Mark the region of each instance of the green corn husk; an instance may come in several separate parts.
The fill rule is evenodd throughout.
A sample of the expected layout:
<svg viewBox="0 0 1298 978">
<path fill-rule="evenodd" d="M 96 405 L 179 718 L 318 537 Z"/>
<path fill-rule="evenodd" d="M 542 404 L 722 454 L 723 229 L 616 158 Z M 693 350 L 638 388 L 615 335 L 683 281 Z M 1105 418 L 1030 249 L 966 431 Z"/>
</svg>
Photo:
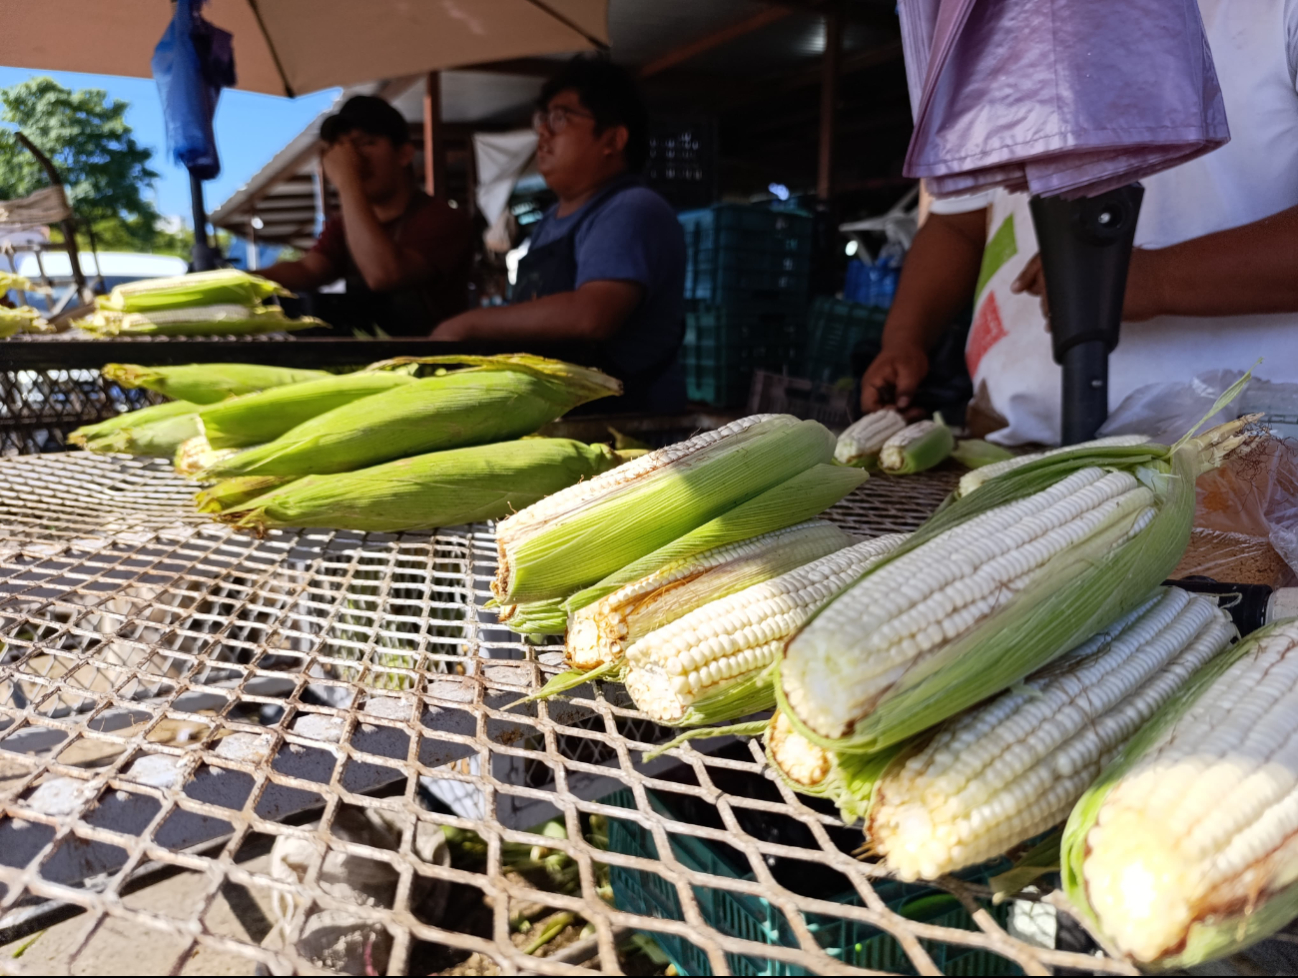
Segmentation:
<svg viewBox="0 0 1298 978">
<path fill-rule="evenodd" d="M 174 459 L 182 444 L 198 435 L 198 422 L 195 405 L 187 404 L 189 412 L 114 428 L 99 436 L 83 438 L 82 443 L 87 450 L 99 453 L 122 453 L 131 455 Z M 144 410 L 132 414 L 145 414 Z"/>
<path fill-rule="evenodd" d="M 21 333 L 38 333 L 52 331 L 48 328 L 41 311 L 29 306 L 23 306 L 15 308 L 0 305 L 0 338 L 6 338 Z"/>
<path fill-rule="evenodd" d="M 981 439 L 960 439 L 951 453 L 951 457 L 971 470 L 1015 458 L 1014 453 L 1007 449 Z"/>
<path fill-rule="evenodd" d="M 619 465 L 622 459 L 605 445 L 588 445 L 566 439 L 535 438 L 436 452 L 399 460 L 348 473 L 305 477 L 257 498 L 251 506 L 221 512 L 219 520 L 259 532 L 275 527 L 304 527 L 387 532 L 422 530 L 499 518 L 556 491 Z"/>
<path fill-rule="evenodd" d="M 267 279 L 235 269 L 221 269 L 176 276 L 153 278 L 122 284 L 113 288 L 110 294 L 96 299 L 97 309 L 123 313 L 133 313 L 222 304 L 254 306 L 273 296 L 293 296 L 292 292 Z"/>
<path fill-rule="evenodd" d="M 392 371 L 363 371 L 283 386 L 222 401 L 200 411 L 200 420 L 209 444 L 214 449 L 241 448 L 270 442 L 314 417 L 364 398 L 413 383 L 416 379 L 407 373 Z"/>
<path fill-rule="evenodd" d="M 825 463 L 814 466 L 752 498 L 567 598 L 555 598 L 520 604 L 500 619 L 513 631 L 530 636 L 563 634 L 569 615 L 635 581 L 646 577 L 670 563 L 722 546 L 770 533 L 815 517 L 839 501 L 866 481 L 868 473 L 863 470 Z"/>
<path fill-rule="evenodd" d="M 976 466 L 970 466 L 974 470 L 961 477 L 955 496 L 964 496 L 976 490 L 988 481 L 1016 468 L 1038 460 L 1087 449 L 1138 446 L 1149 443 L 1150 439 L 1143 435 L 1118 435 L 1101 438 L 1071 446 L 1032 453 L 1016 455 L 1008 452 L 1006 457 L 996 459 L 990 458 Z"/>
<path fill-rule="evenodd" d="M 199 512 L 217 514 L 239 508 L 245 508 L 246 504 L 294 480 L 275 477 L 244 477 L 222 480 L 195 495 L 195 506 Z"/>
<path fill-rule="evenodd" d="M 839 753 L 825 750 L 809 742 L 793 729 L 784 713 L 777 711 L 767 724 L 764 737 L 768 766 L 778 778 L 796 792 L 829 801 L 837 807 L 842 819 L 850 824 L 867 817 L 873 805 L 875 789 L 893 760 L 905 749 L 909 741 L 902 742 L 876 754 Z M 782 742 L 790 738 L 802 740 L 798 747 L 810 754 L 809 759 L 819 767 L 812 776 L 802 780 L 793 780 L 775 755 L 776 750 L 786 745 Z"/>
<path fill-rule="evenodd" d="M 90 334 L 101 337 L 130 336 L 217 336 L 250 335 L 297 330 L 317 326 L 329 327 L 327 323 L 312 317 L 289 318 L 280 306 L 247 306 L 224 304 L 130 313 L 97 310 L 91 317 L 76 320 L 74 325 Z"/>
<path fill-rule="evenodd" d="M 88 442 L 95 441 L 122 429 L 135 427 L 184 415 L 196 414 L 200 409 L 199 405 L 183 401 L 171 401 L 162 404 L 149 406 L 133 411 L 128 411 L 101 422 L 79 428 L 70 433 L 68 437 L 68 443 L 85 447 Z"/>
<path fill-rule="evenodd" d="M 25 277 L 13 272 L 0 271 L 0 296 L 12 290 L 26 291 L 38 291 L 31 281 Z"/>
<path fill-rule="evenodd" d="M 783 415 L 736 421 L 712 440 L 700 435 L 699 447 L 685 457 L 657 452 L 640 458 L 626 480 L 609 478 L 529 513 L 521 513 L 497 527 L 499 570 L 491 589 L 502 605 L 566 596 L 621 569 L 769 489 L 831 458 L 836 438 L 820 424 Z M 550 511 L 556 506 L 569 508 L 562 516 Z"/>
<path fill-rule="evenodd" d="M 940 416 L 936 415 L 933 421 L 913 424 L 889 438 L 884 444 L 879 455 L 879 467 L 883 472 L 893 475 L 904 475 L 922 472 L 939 464 L 949 456 L 954 446 L 953 435 Z"/>
<path fill-rule="evenodd" d="M 201 405 L 213 404 L 226 398 L 249 394 L 279 386 L 317 380 L 331 376 L 324 371 L 235 363 L 213 363 L 173 366 L 147 367 L 129 364 L 107 364 L 101 369 L 104 377 L 126 388 L 143 387 L 173 398 Z"/>
<path fill-rule="evenodd" d="M 1087 837 L 1098 821 L 1106 799 L 1117 786 L 1173 728 L 1193 712 L 1197 701 L 1238 663 L 1259 651 L 1259 647 L 1282 631 L 1293 634 L 1296 620 L 1287 618 L 1252 633 L 1203 667 L 1128 741 L 1074 807 L 1064 828 L 1060 866 L 1064 888 L 1069 900 L 1097 934 L 1104 930 L 1090 901 L 1084 875 L 1084 862 L 1088 852 Z M 1231 955 L 1277 932 L 1298 915 L 1298 883 L 1293 882 L 1293 872 L 1282 873 L 1278 865 L 1268 870 L 1282 884 L 1278 890 L 1266 892 L 1268 868 L 1255 866 L 1254 891 L 1247 900 L 1229 907 L 1203 907 L 1201 915 L 1191 922 L 1180 945 L 1152 961 L 1139 961 L 1140 967 L 1154 970 L 1183 969 Z M 1258 863 L 1265 863 L 1269 856 L 1276 856 L 1286 843 L 1277 837 L 1276 850 L 1256 853 Z M 1256 766 L 1254 777 L 1265 778 L 1264 764 Z M 1219 804 L 1231 805 L 1231 797 L 1218 799 Z M 1249 703 L 1238 705 L 1248 717 Z"/>
<path fill-rule="evenodd" d="M 243 452 L 205 474 L 214 478 L 254 475 L 296 476 L 345 472 L 412 455 L 513 439 L 533 432 L 582 403 L 621 392 L 621 383 L 601 372 L 545 358 L 517 355 L 500 357 L 460 357 L 426 358 L 434 362 L 467 364 L 467 368 L 427 378 L 334 409 L 301 423 L 274 441 Z"/>
<path fill-rule="evenodd" d="M 1176 566 L 1188 542 L 1195 506 L 1194 482 L 1199 474 L 1216 466 L 1246 439 L 1243 429 L 1254 417 L 1224 425 L 1172 447 L 1153 445 L 1082 447 L 1033 461 L 985 484 L 976 492 L 945 505 L 900 548 L 860 578 L 879 573 L 900 556 L 984 512 L 1044 490 L 1078 469 L 1093 466 L 1130 469 L 1155 494 L 1157 513 L 1143 530 L 1127 539 L 1135 513 L 1060 554 L 1009 603 L 952 640 L 940 643 L 901 674 L 841 738 L 824 737 L 811 730 L 786 702 L 783 680 L 776 683 L 778 704 L 799 734 L 823 748 L 842 752 L 877 753 L 1007 687 L 1132 610 Z M 813 629 L 823 610 L 790 643 L 784 657 Z M 845 647 L 835 661 L 850 669 L 853 650 Z M 1238 394 L 1240 383 L 1224 394 L 1214 412 Z M 842 601 L 857 585 L 835 598 Z"/>
</svg>

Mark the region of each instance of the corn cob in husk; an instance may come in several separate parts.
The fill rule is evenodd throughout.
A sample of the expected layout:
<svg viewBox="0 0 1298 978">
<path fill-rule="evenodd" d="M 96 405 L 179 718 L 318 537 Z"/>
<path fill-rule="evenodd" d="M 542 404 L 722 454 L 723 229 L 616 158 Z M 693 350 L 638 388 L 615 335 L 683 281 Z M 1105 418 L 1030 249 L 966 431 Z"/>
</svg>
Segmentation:
<svg viewBox="0 0 1298 978">
<path fill-rule="evenodd" d="M 564 491 L 501 522 L 497 529 L 498 572 L 491 589 L 501 605 L 568 596 L 664 546 L 740 504 L 830 458 L 834 437 L 820 424 L 783 415 L 757 415 L 644 456 L 607 475 Z"/>
<path fill-rule="evenodd" d="M 97 441 L 116 431 L 139 426 L 184 415 L 196 414 L 200 409 L 199 405 L 183 401 L 171 401 L 161 404 L 148 406 L 137 410 L 124 412 L 106 420 L 79 428 L 69 434 L 68 443 L 89 448 L 89 443 Z M 113 449 L 102 449 L 107 452 Z"/>
<path fill-rule="evenodd" d="M 233 363 L 209 363 L 188 365 L 149 367 L 127 364 L 107 364 L 101 369 L 105 378 L 127 388 L 143 387 L 175 399 L 202 405 L 212 404 L 228 398 L 257 392 L 278 386 L 322 379 L 330 376 L 325 371 Z"/>
<path fill-rule="evenodd" d="M 304 477 L 256 498 L 250 505 L 224 510 L 218 519 L 260 533 L 275 527 L 306 527 L 391 532 L 428 529 L 498 518 L 577 482 L 619 465 L 622 459 L 605 445 L 588 445 L 566 439 L 535 438 L 431 453 L 399 460 L 348 473 Z"/>
<path fill-rule="evenodd" d="M 411 455 L 512 439 L 531 433 L 582 403 L 621 392 L 621 383 L 601 372 L 543 358 L 517 355 L 505 357 L 438 358 L 441 362 L 470 364 L 467 368 L 419 380 L 342 406 L 305 421 L 269 443 L 252 448 L 212 468 L 206 475 L 215 478 L 255 475 L 292 476 L 346 472 Z"/>
<path fill-rule="evenodd" d="M 828 750 L 878 753 L 1006 687 L 1128 613 L 1175 567 L 1186 545 L 1193 516 L 1195 479 L 1248 439 L 1239 420 L 1170 448 L 1156 445 L 1085 447 L 1027 463 L 940 510 L 888 559 L 871 570 L 819 613 L 790 643 L 781 666 L 781 707 L 799 733 Z"/>
<path fill-rule="evenodd" d="M 1106 437 L 1075 445 L 1039 452 L 1015 455 L 979 466 L 963 476 L 956 491 L 956 496 L 964 496 L 974 491 L 993 478 L 1035 461 L 1085 449 L 1112 447 L 1129 447 L 1147 444 L 1151 440 L 1145 435 L 1120 435 Z"/>
<path fill-rule="evenodd" d="M 173 465 L 178 474 L 194 479 L 198 478 L 202 472 L 218 462 L 237 454 L 237 449 L 213 449 L 204 435 L 200 433 L 182 443 L 177 450 L 173 458 Z M 199 424 L 201 432 L 201 414 Z"/>
<path fill-rule="evenodd" d="M 1061 853 L 1062 876 L 1069 899 L 1100 934 L 1146 969 L 1186 968 L 1233 953 L 1279 930 L 1298 914 L 1298 670 L 1298 620 L 1289 619 L 1258 630 L 1202 670 L 1133 737 L 1074 807 L 1065 829 Z"/>
<path fill-rule="evenodd" d="M 175 276 L 154 278 L 124 283 L 113 288 L 110 294 L 96 299 L 97 309 L 122 313 L 132 313 L 226 304 L 249 307 L 258 305 L 264 300 L 273 296 L 293 296 L 292 292 L 267 279 L 235 269 L 220 269 Z"/>
<path fill-rule="evenodd" d="M 622 588 L 653 574 L 669 564 L 721 547 L 770 533 L 815 517 L 839 501 L 868 478 L 864 471 L 824 463 L 814 466 L 752 498 L 567 598 L 560 597 L 504 607 L 499 618 L 512 630 L 527 635 L 561 634 L 566 630 L 569 616 Z"/>
<path fill-rule="evenodd" d="M 243 477 L 223 480 L 197 493 L 195 497 L 195 505 L 198 512 L 218 514 L 229 510 L 246 508 L 247 504 L 272 490 L 284 485 L 293 480 L 275 477 Z"/>
<path fill-rule="evenodd" d="M 82 436 L 79 441 L 87 450 L 99 453 L 119 453 L 140 456 L 174 459 L 183 444 L 198 435 L 197 406 L 183 402 L 172 402 L 184 406 L 188 411 L 155 419 L 141 419 L 129 425 L 119 426 L 97 436 Z M 141 410 L 130 415 L 143 415 L 147 411 Z M 83 433 L 87 429 L 77 429 Z"/>
<path fill-rule="evenodd" d="M 203 432 L 212 449 L 240 448 L 270 442 L 307 420 L 358 400 L 413 383 L 415 379 L 406 372 L 375 370 L 332 376 L 274 388 L 222 401 L 203 409 L 200 414 Z"/>
<path fill-rule="evenodd" d="M 907 428 L 906 420 L 895 410 L 886 409 L 868 414 L 851 425 L 838 437 L 834 452 L 834 460 L 841 464 L 870 469 L 877 469 L 879 454 L 889 437 Z"/>
<path fill-rule="evenodd" d="M 154 310 L 146 312 L 123 313 L 100 309 L 89 317 L 78 319 L 74 323 L 78 328 L 99 337 L 132 336 L 206 336 L 255 335 L 273 332 L 290 331 L 329 324 L 309 316 L 289 318 L 280 306 L 247 306 L 224 304 L 216 305 Z"/>
<path fill-rule="evenodd" d="M 6 338 L 21 333 L 38 333 L 53 331 L 48 326 L 41 312 L 33 307 L 25 306 L 14 308 L 0 305 L 0 338 Z"/>
<path fill-rule="evenodd" d="M 924 471 L 944 461 L 950 454 L 954 446 L 954 439 L 950 430 L 939 417 L 935 420 L 915 422 L 892 435 L 883 443 L 878 456 L 878 464 L 881 471 L 893 475 L 905 475 Z"/>
</svg>

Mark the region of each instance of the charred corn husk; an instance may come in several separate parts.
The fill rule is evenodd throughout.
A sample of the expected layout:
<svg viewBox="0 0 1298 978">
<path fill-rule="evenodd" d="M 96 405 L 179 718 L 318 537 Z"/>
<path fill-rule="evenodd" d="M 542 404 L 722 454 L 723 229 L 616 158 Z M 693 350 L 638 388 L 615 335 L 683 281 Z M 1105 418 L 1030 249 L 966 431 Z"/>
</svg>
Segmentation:
<svg viewBox="0 0 1298 978">
<path fill-rule="evenodd" d="M 259 532 L 268 528 L 292 526 L 391 532 L 422 530 L 501 517 L 576 482 L 613 468 L 621 459 L 605 445 L 588 445 L 566 439 L 537 438 L 437 452 L 403 459 L 349 473 L 304 477 L 256 498 L 249 506 L 227 509 L 219 515 L 219 520 Z"/>
<path fill-rule="evenodd" d="M 564 654 L 569 664 L 578 669 L 592 669 L 621 659 L 624 650 L 642 638 L 699 607 L 796 568 L 846 547 L 851 540 L 840 529 L 825 521 L 811 521 L 744 541 L 727 545 L 690 557 L 682 558 L 574 613 L 569 622 Z"/>
<path fill-rule="evenodd" d="M 954 446 L 954 439 L 949 428 L 939 419 L 931 421 L 922 421 L 909 425 L 889 437 L 884 443 L 879 453 L 879 468 L 886 473 L 896 475 L 911 474 L 929 469 L 945 460 L 950 454 Z"/>
<path fill-rule="evenodd" d="M 217 514 L 237 508 L 244 508 L 246 504 L 292 480 L 276 477 L 243 477 L 223 480 L 197 493 L 195 497 L 195 506 L 199 512 Z"/>
<path fill-rule="evenodd" d="M 1117 948 L 1147 967 L 1183 968 L 1228 955 L 1276 931 L 1298 915 L 1298 621 L 1292 618 L 1257 631 L 1208 665 L 1133 737 L 1072 810 L 1060 850 L 1064 883 L 1070 899 Z"/>
<path fill-rule="evenodd" d="M 289 318 L 279 306 L 248 306 L 222 304 L 171 309 L 158 309 L 145 312 L 123 313 L 99 309 L 92 316 L 75 321 L 75 325 L 87 332 L 100 336 L 195 336 L 252 335 L 271 332 L 289 331 L 328 324 L 312 317 Z"/>
<path fill-rule="evenodd" d="M 1229 646 L 1237 631 L 1214 599 L 1169 587 L 1131 615 L 986 704 L 949 720 L 896 759 L 880 777 L 865 832 L 886 866 L 903 880 L 930 879 L 990 859 L 1060 822 L 1125 741 L 1204 666 Z"/>
<path fill-rule="evenodd" d="M 113 432 L 128 428 L 185 415 L 196 414 L 200 409 L 199 405 L 183 401 L 171 401 L 157 405 L 152 405 L 133 411 L 127 411 L 107 420 L 79 428 L 70 433 L 68 437 L 69 443 L 85 447 L 90 443 L 105 437 Z"/>
<path fill-rule="evenodd" d="M 756 415 L 643 456 L 606 475 L 568 489 L 501 522 L 497 528 L 498 572 L 491 589 L 500 603 L 507 604 L 566 596 L 619 570 L 759 494 L 830 458 L 834 437 L 816 421 L 800 421 L 788 415 Z"/>
<path fill-rule="evenodd" d="M 722 723 L 773 706 L 772 667 L 789 636 L 844 586 L 901 544 L 905 535 L 889 535 L 843 549 L 772 579 L 755 585 L 697 609 L 637 641 L 625 650 L 625 686 L 640 710 L 657 721 L 676 726 Z"/>
<path fill-rule="evenodd" d="M 621 392 L 621 383 L 601 372 L 545 358 L 517 355 L 502 357 L 439 358 L 443 362 L 468 364 L 467 368 L 419 380 L 341 406 L 302 422 L 271 442 L 247 450 L 212 468 L 206 475 L 215 478 L 254 475 L 294 476 L 347 472 L 399 458 L 441 450 L 511 440 L 533 432 L 582 403 Z"/>
<path fill-rule="evenodd" d="M 868 476 L 864 471 L 824 463 L 814 466 L 741 504 L 567 598 L 552 598 L 502 608 L 500 620 L 513 630 L 528 635 L 562 634 L 567 626 L 569 616 L 622 588 L 645 578 L 672 563 L 721 547 L 788 527 L 820 514 L 864 482 Z"/>
<path fill-rule="evenodd" d="M 956 491 L 957 496 L 967 495 L 995 477 L 1040 459 L 1061 456 L 1080 451 L 1109 447 L 1120 448 L 1147 445 L 1151 439 L 1143 435 L 1118 435 L 1104 438 L 1048 451 L 1016 455 L 977 467 L 963 476 Z"/>
<path fill-rule="evenodd" d="M 102 370 L 104 377 L 127 388 L 143 387 L 173 398 L 201 405 L 213 404 L 226 398 L 248 394 L 278 386 L 316 380 L 331 376 L 324 371 L 232 363 L 211 363 L 174 366 L 147 367 L 128 364 L 106 364 Z"/>
<path fill-rule="evenodd" d="M 172 402 L 157 408 L 168 408 L 167 412 L 151 413 L 153 409 L 145 409 L 122 416 L 133 420 L 93 434 L 87 429 L 79 429 L 74 434 L 81 445 L 90 451 L 102 453 L 122 453 L 131 455 L 174 459 L 182 444 L 198 435 L 197 405 L 184 402 Z"/>
<path fill-rule="evenodd" d="M 838 437 L 834 453 L 834 460 L 844 465 L 850 465 L 870 469 L 877 467 L 879 454 L 888 438 L 908 427 L 905 420 L 896 410 L 886 409 L 868 414 L 851 425 Z"/>
<path fill-rule="evenodd" d="M 781 667 L 781 705 L 801 734 L 834 750 L 873 753 L 890 746 L 1007 687 L 1134 609 L 1177 563 L 1187 543 L 1193 515 L 1195 479 L 1248 439 L 1240 420 L 1172 448 L 1156 445 L 1093 448 L 1042 459 L 1005 474 L 939 511 L 897 553 L 868 572 L 830 604 L 791 641 Z"/>
<path fill-rule="evenodd" d="M 99 297 L 95 302 L 98 309 L 123 313 L 131 313 L 226 304 L 254 307 L 270 296 L 292 296 L 292 292 L 267 279 L 234 269 L 220 269 L 177 276 L 153 278 L 126 283 L 114 287 L 108 296 Z"/>
<path fill-rule="evenodd" d="M 415 379 L 407 373 L 375 370 L 339 375 L 275 388 L 226 400 L 205 408 L 199 415 L 207 442 L 215 449 L 240 448 L 270 442 L 302 423 L 321 414 L 370 396 L 414 383 Z"/>
</svg>

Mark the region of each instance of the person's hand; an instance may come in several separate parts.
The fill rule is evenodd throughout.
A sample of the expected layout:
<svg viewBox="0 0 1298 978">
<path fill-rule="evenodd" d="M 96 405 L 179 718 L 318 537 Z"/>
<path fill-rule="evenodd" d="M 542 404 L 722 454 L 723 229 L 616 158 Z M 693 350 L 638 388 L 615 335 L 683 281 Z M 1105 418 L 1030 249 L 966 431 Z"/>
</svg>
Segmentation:
<svg viewBox="0 0 1298 978">
<path fill-rule="evenodd" d="M 447 341 L 461 341 L 469 338 L 472 312 L 465 312 L 444 321 L 437 326 L 430 334 L 430 338 Z"/>
<path fill-rule="evenodd" d="M 1123 322 L 1143 322 L 1162 314 L 1161 284 L 1158 251 L 1141 248 L 1133 248 L 1127 277 L 1122 318 Z M 1046 330 L 1050 330 L 1050 313 L 1042 263 L 1039 253 L 1031 258 L 1010 286 L 1013 293 L 1026 293 L 1039 297 Z"/>
<path fill-rule="evenodd" d="M 885 347 L 870 365 L 862 378 L 861 409 L 868 413 L 888 407 L 894 407 L 908 416 L 920 416 L 925 412 L 912 406 L 913 394 L 930 369 L 926 352 L 917 345 Z"/>
<path fill-rule="evenodd" d="M 360 156 L 353 143 L 350 139 L 343 137 L 326 149 L 321 158 L 326 178 L 341 191 L 345 187 L 359 182 L 361 166 Z"/>
</svg>

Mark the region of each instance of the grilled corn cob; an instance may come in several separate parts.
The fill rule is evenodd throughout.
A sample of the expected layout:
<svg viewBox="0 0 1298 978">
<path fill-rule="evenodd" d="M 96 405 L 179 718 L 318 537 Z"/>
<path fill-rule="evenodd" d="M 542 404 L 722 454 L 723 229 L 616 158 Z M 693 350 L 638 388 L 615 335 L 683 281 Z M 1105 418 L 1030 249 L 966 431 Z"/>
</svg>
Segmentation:
<svg viewBox="0 0 1298 978">
<path fill-rule="evenodd" d="M 1022 454 L 999 460 L 977 467 L 962 477 L 956 492 L 957 496 L 967 495 L 995 477 L 1037 460 L 1098 448 L 1113 447 L 1134 447 L 1148 444 L 1151 439 L 1143 435 L 1118 435 L 1042 452 Z"/>
<path fill-rule="evenodd" d="M 937 512 L 893 557 L 865 573 L 792 640 L 781 667 L 781 706 L 800 733 L 830 749 L 874 753 L 904 739 L 1005 688 L 1130 611 L 1175 566 L 1186 545 L 1193 516 L 1195 479 L 1247 439 L 1242 421 L 1222 426 L 1172 449 L 1156 445 L 1083 449 L 1023 465 Z"/>
<path fill-rule="evenodd" d="M 771 707 L 774 703 L 771 669 L 789 636 L 842 588 L 901 544 L 905 535 L 889 535 L 848 547 L 770 580 L 755 585 L 697 609 L 630 645 L 625 651 L 625 684 L 637 707 L 654 720 L 676 726 L 719 723 Z"/>
<path fill-rule="evenodd" d="M 403 457 L 452 448 L 503 441 L 529 434 L 582 403 L 621 392 L 621 383 L 598 371 L 538 357 L 513 356 L 488 358 L 442 358 L 450 362 L 467 362 L 468 368 L 420 380 L 346 404 L 304 421 L 269 443 L 244 451 L 205 473 L 214 478 L 254 475 L 293 476 L 347 472 Z"/>
<path fill-rule="evenodd" d="M 591 669 L 620 659 L 625 649 L 647 635 L 701 606 L 806 564 L 849 545 L 849 537 L 831 523 L 812 521 L 675 561 L 571 615 L 564 652 L 568 663 L 578 669 Z"/>
<path fill-rule="evenodd" d="M 270 296 L 293 296 L 292 292 L 267 279 L 234 269 L 220 269 L 177 276 L 153 278 L 126 283 L 114 287 L 109 295 L 96 299 L 96 306 L 102 310 L 131 313 L 225 304 L 254 307 Z"/>
<path fill-rule="evenodd" d="M 932 879 L 991 858 L 1061 821 L 1119 747 L 1201 667 L 1227 648 L 1237 632 L 1215 600 L 1170 587 L 1128 617 L 983 706 L 951 719 L 892 763 L 879 780 L 865 832 L 887 867 L 903 880 Z"/>
<path fill-rule="evenodd" d="M 897 411 L 886 409 L 868 414 L 851 425 L 838 437 L 833 459 L 841 464 L 873 469 L 877 466 L 879 454 L 888 438 L 908 427 L 905 420 Z"/>
<path fill-rule="evenodd" d="M 427 529 L 497 518 L 572 484 L 614 467 L 621 459 L 605 445 L 587 445 L 566 439 L 537 438 L 437 452 L 403 459 L 349 473 L 304 477 L 256 498 L 250 505 L 228 509 L 219 515 L 219 520 L 262 533 L 266 528 L 292 526 L 391 532 Z"/>
<path fill-rule="evenodd" d="M 128 313 L 99 310 L 89 317 L 76 320 L 75 325 L 87 332 L 100 336 L 137 335 L 176 336 L 247 335 L 296 330 L 314 326 L 328 326 L 323 321 L 307 316 L 290 319 L 279 306 L 249 306 L 222 304 Z"/>
<path fill-rule="evenodd" d="M 408 373 L 378 370 L 339 375 L 275 388 L 226 400 L 205 408 L 200 414 L 203 432 L 213 449 L 238 448 L 269 442 L 309 419 L 355 401 L 416 382 Z"/>
<path fill-rule="evenodd" d="M 497 528 L 498 572 L 491 589 L 502 605 L 565 596 L 639 559 L 740 504 L 830 458 L 834 437 L 820 424 L 783 415 L 755 415 L 646 455 L 611 473 L 568 489 L 501 522 Z"/>
<path fill-rule="evenodd" d="M 237 508 L 246 508 L 246 504 L 291 480 L 275 477 L 245 477 L 223 480 L 196 494 L 195 505 L 199 512 L 217 514 Z"/>
<path fill-rule="evenodd" d="M 669 564 L 721 547 L 788 527 L 820 514 L 865 481 L 868 475 L 863 471 L 824 463 L 812 467 L 741 504 L 567 598 L 554 598 L 505 607 L 499 618 L 516 632 L 533 635 L 562 634 L 567 626 L 569 616 L 622 588 L 645 578 Z"/>
<path fill-rule="evenodd" d="M 150 414 L 150 408 L 130 413 L 124 417 L 136 419 L 130 423 L 118 425 L 97 434 L 88 434 L 89 429 L 78 429 L 77 439 L 87 450 L 100 453 L 121 453 L 133 455 L 173 459 L 183 443 L 198 435 L 197 405 L 181 402 L 173 402 L 157 407 L 171 409 L 177 404 L 182 410 L 173 414 L 170 409 L 167 413 Z"/>
<path fill-rule="evenodd" d="M 106 364 L 102 370 L 104 377 L 126 388 L 143 387 L 173 398 L 201 405 L 212 404 L 227 398 L 256 392 L 278 386 L 321 379 L 330 376 L 323 371 L 233 363 L 211 363 L 163 367 L 147 367 L 128 364 Z"/>
<path fill-rule="evenodd" d="M 1259 630 L 1207 666 L 1136 734 L 1075 806 L 1066 826 L 1061 854 L 1064 883 L 1070 899 L 1111 942 L 1138 962 L 1160 968 L 1183 968 L 1232 953 L 1274 932 L 1298 914 L 1298 668 L 1298 620 L 1290 619 Z"/>
<path fill-rule="evenodd" d="M 916 422 L 891 435 L 884 443 L 879 453 L 878 460 L 879 467 L 883 472 L 894 475 L 911 474 L 929 469 L 945 460 L 954 447 L 954 437 L 939 416 L 937 420 Z"/>
<path fill-rule="evenodd" d="M 199 405 L 183 401 L 171 401 L 157 405 L 152 405 L 133 411 L 127 411 L 107 420 L 79 428 L 69 434 L 68 440 L 71 444 L 89 447 L 88 443 L 96 441 L 116 431 L 123 429 L 190 414 L 196 414 L 200 409 Z"/>
</svg>

